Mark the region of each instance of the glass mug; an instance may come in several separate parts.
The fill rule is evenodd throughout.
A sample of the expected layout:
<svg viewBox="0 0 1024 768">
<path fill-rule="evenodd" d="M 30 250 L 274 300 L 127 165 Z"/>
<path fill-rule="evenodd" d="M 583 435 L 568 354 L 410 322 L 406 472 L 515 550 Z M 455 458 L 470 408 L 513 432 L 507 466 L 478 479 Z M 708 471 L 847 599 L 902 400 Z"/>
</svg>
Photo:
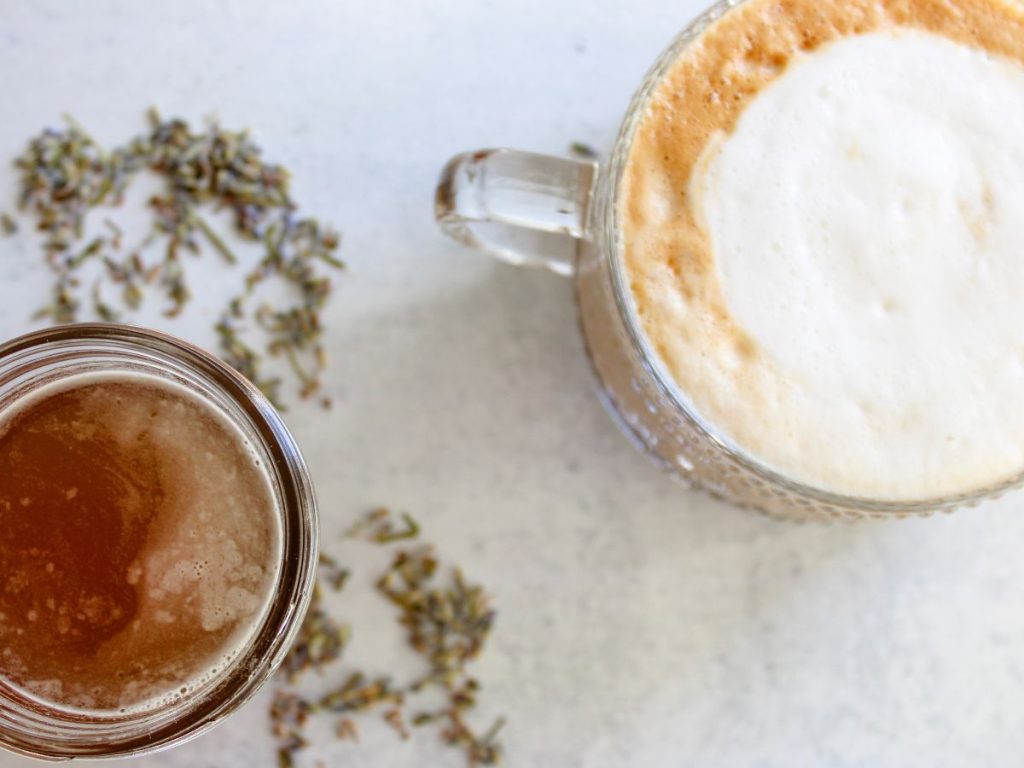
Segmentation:
<svg viewBox="0 0 1024 768">
<path fill-rule="evenodd" d="M 139 755 L 167 748 L 199 735 L 239 708 L 259 690 L 284 658 L 299 629 L 312 595 L 318 552 L 318 521 L 312 485 L 303 457 L 276 410 L 254 386 L 215 357 L 181 340 L 153 331 L 113 324 L 78 324 L 43 330 L 0 344 L 0 409 L 14 403 L 42 386 L 80 373 L 115 372 L 143 373 L 181 385 L 202 397 L 245 435 L 268 470 L 282 527 L 278 576 L 268 607 L 246 643 L 213 678 L 177 699 L 137 712 L 67 710 L 28 694 L 0 679 L 0 746 L 28 756 L 50 759 Z"/>
<path fill-rule="evenodd" d="M 572 276 L 585 346 L 599 382 L 603 402 L 627 435 L 659 464 L 691 484 L 732 503 L 788 519 L 813 519 L 920 516 L 976 504 L 1024 483 L 1024 474 L 993 487 L 954 496 L 908 501 L 895 501 L 843 495 L 802 484 L 776 471 L 735 445 L 684 401 L 644 335 L 634 309 L 619 252 L 621 248 L 617 196 L 634 133 L 650 96 L 674 61 L 711 24 L 745 0 L 725 0 L 710 7 L 677 36 L 648 73 L 633 98 L 606 163 L 533 154 L 505 149 L 490 149 L 457 155 L 444 168 L 436 191 L 435 214 L 442 229 L 454 239 L 516 265 L 544 267 L 562 276 Z"/>
</svg>

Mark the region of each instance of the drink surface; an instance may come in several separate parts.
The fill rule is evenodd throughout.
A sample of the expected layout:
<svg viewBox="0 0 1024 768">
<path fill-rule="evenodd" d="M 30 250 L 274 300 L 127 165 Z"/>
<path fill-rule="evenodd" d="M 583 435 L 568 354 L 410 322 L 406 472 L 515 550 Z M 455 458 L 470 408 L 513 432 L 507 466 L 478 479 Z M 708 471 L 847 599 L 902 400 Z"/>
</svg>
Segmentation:
<svg viewBox="0 0 1024 768">
<path fill-rule="evenodd" d="M 624 265 L 640 327 L 681 395 L 712 428 L 753 456 L 791 478 L 834 492 L 890 500 L 923 499 L 976 490 L 1015 477 L 1024 467 L 1024 148 L 1024 7 L 1004 0 L 750 0 L 718 20 L 672 64 L 643 110 L 618 196 Z"/>
<path fill-rule="evenodd" d="M 223 667 L 261 618 L 278 574 L 280 528 L 271 484 L 248 440 L 209 404 L 181 386 L 152 377 L 127 374 L 83 374 L 46 386 L 0 413 L 0 674 L 10 684 L 57 705 L 86 710 L 129 710 L 149 707 L 186 692 Z"/>
</svg>

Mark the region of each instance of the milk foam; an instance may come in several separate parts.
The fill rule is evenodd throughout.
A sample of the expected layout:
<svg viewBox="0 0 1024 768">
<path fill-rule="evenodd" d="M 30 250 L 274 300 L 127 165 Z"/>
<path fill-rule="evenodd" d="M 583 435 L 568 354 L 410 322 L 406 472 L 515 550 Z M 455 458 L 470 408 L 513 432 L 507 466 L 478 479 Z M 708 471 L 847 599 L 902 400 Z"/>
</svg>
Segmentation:
<svg viewBox="0 0 1024 768">
<path fill-rule="evenodd" d="M 639 275 L 654 296 L 648 306 L 636 300 L 672 373 L 679 373 L 681 393 L 725 435 L 766 463 L 801 481 L 838 492 L 892 499 L 928 498 L 980 488 L 1013 476 L 1024 469 L 1024 132 L 1024 66 L 939 35 L 912 29 L 891 28 L 841 38 L 810 53 L 795 54 L 785 71 L 754 96 L 731 132 L 712 135 L 694 168 L 687 191 L 696 224 L 710 243 L 711 273 L 729 320 L 707 319 L 716 312 L 652 267 Z M 645 224 L 667 218 L 655 183 L 645 188 Z M 707 327 L 729 325 L 744 342 L 724 351 L 721 338 L 695 339 Z"/>
</svg>

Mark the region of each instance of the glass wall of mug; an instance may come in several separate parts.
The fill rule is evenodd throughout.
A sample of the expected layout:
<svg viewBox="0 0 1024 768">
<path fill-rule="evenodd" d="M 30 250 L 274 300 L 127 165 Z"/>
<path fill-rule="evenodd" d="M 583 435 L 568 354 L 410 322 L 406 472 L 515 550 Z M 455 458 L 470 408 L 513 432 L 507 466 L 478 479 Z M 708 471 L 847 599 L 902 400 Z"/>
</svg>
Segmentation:
<svg viewBox="0 0 1024 768">
<path fill-rule="evenodd" d="M 648 99 L 676 59 L 709 25 L 746 0 L 730 0 L 715 4 L 678 35 L 649 72 L 631 102 L 609 157 L 603 163 L 497 149 L 465 153 L 452 159 L 441 174 L 434 210 L 441 227 L 456 240 L 516 265 L 539 266 L 574 279 L 584 341 L 610 412 L 629 437 L 660 465 L 688 482 L 732 503 L 790 520 L 926 515 L 973 505 L 1021 485 L 1021 475 L 995 486 L 947 497 L 900 501 L 843 495 L 805 485 L 776 471 L 736 445 L 697 412 L 675 384 L 641 330 L 621 256 L 622 246 L 618 212 L 618 194 L 636 129 Z"/>
<path fill-rule="evenodd" d="M 140 707 L 96 710 L 61 705 L 0 677 L 0 747 L 45 760 L 137 755 L 161 750 L 197 736 L 223 720 L 254 695 L 282 661 L 300 627 L 312 593 L 317 558 L 318 526 L 313 488 L 302 455 L 273 406 L 249 382 L 213 356 L 185 342 L 157 332 L 111 324 L 81 324 L 38 331 L 0 345 L 0 411 L 32 399 L 35 394 L 81 377 L 133 376 L 159 380 L 204 402 L 240 435 L 266 470 L 279 537 L 270 573 L 276 572 L 263 610 L 246 629 L 244 640 L 211 671 L 181 690 Z"/>
</svg>

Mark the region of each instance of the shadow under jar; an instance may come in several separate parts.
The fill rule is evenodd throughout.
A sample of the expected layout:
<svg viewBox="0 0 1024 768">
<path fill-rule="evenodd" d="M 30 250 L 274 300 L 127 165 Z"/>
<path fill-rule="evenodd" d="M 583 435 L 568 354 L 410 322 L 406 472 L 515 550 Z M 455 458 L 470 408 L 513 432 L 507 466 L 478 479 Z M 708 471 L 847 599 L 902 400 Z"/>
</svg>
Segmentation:
<svg viewBox="0 0 1024 768">
<path fill-rule="evenodd" d="M 799 0 L 780 6 L 767 0 L 732 0 L 716 3 L 680 33 L 654 65 L 632 100 L 609 158 L 602 163 L 493 148 L 458 155 L 445 166 L 436 192 L 435 215 L 444 231 L 458 241 L 519 266 L 541 266 L 574 280 L 584 341 L 610 412 L 629 437 L 665 469 L 727 501 L 786 519 L 904 517 L 974 505 L 1022 484 L 1024 433 L 1020 428 L 1022 369 L 1013 366 L 1024 339 L 1005 333 L 994 306 L 1013 314 L 1011 286 L 1024 286 L 1015 222 L 1021 222 L 1017 189 L 1024 178 L 1023 146 L 1004 112 L 1024 109 L 1024 9 L 1003 0 L 954 0 L 950 3 Z M 754 301 L 790 323 L 797 367 L 837 386 L 815 392 L 821 430 L 808 417 L 802 432 L 783 418 L 797 407 L 784 398 L 804 380 L 785 371 L 744 403 L 742 367 L 754 360 L 767 370 L 782 340 L 756 324 L 738 328 L 728 348 L 677 354 L 681 337 L 741 326 L 748 306 L 722 288 L 733 277 L 722 265 L 708 187 L 726 188 L 721 179 L 738 178 L 720 209 L 751 217 L 719 217 L 749 250 L 784 260 L 791 243 L 772 238 L 774 222 L 814 201 L 815 190 L 837 206 L 807 229 L 818 238 L 803 263 L 780 262 L 800 286 L 841 265 L 810 302 L 838 320 L 799 316 L 805 295 L 787 295 L 784 270 L 765 270 L 763 295 Z M 661 302 L 685 320 L 652 339 L 648 304 L 639 308 L 637 296 L 667 286 Z M 721 357 L 720 377 L 694 387 L 690 369 L 705 366 L 703 352 Z M 1008 265 L 981 288 L 968 293 L 977 263 Z M 864 168 L 882 168 L 866 195 L 843 183 L 862 180 Z M 861 206 L 874 218 L 856 219 L 846 242 L 843 216 Z M 908 346 L 891 368 L 881 363 L 889 344 Z M 941 158 L 920 148 L 961 146 L 970 151 Z M 772 173 L 775 154 L 784 155 L 796 172 Z M 742 440 L 729 411 L 748 412 Z M 797 347 L 809 327 L 815 360 Z M 798 150 L 803 140 L 824 142 L 818 154 Z M 825 466 L 838 481 L 819 480 L 812 467 Z M 843 409 L 849 428 L 844 432 L 830 420 Z M 984 357 L 995 334 L 1006 347 Z M 974 191 L 963 179 L 995 179 Z M 690 299 L 705 292 L 714 297 L 703 305 Z M 665 251 L 657 260 L 644 254 L 647 247 Z"/>
<path fill-rule="evenodd" d="M 25 755 L 53 759 L 138 755 L 170 747 L 204 732 L 249 700 L 283 660 L 298 630 L 312 594 L 317 554 L 318 525 L 313 489 L 301 453 L 274 408 L 249 382 L 208 353 L 167 335 L 126 325 L 69 325 L 33 333 L 0 345 L 0 457 L 6 477 L 0 478 L 0 557 L 4 592 L 0 600 L 0 745 Z"/>
</svg>

